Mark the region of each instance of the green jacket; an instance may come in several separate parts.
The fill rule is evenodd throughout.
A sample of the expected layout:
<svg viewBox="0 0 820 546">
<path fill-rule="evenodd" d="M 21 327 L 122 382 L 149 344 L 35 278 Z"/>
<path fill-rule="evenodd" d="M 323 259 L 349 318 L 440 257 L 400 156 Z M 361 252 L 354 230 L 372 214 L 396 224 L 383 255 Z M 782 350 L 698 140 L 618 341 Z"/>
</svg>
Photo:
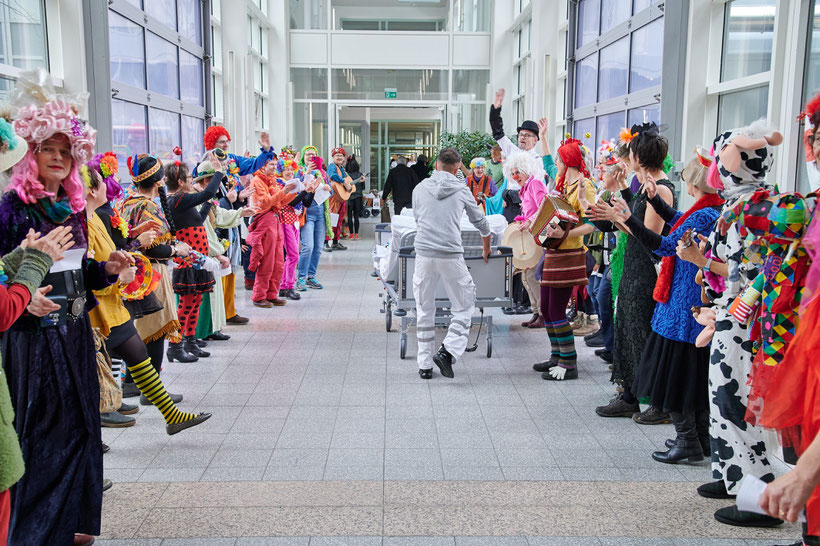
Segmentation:
<svg viewBox="0 0 820 546">
<path fill-rule="evenodd" d="M 0 362 L 0 492 L 7 490 L 21 478 L 25 469 L 17 435 L 13 424 L 14 412 L 5 374 Z M 0 268 L 9 278 L 8 284 L 21 284 L 27 287 L 31 295 L 39 287 L 52 264 L 51 257 L 39 251 L 31 249 L 24 250 L 19 247 L 0 260 Z"/>
</svg>

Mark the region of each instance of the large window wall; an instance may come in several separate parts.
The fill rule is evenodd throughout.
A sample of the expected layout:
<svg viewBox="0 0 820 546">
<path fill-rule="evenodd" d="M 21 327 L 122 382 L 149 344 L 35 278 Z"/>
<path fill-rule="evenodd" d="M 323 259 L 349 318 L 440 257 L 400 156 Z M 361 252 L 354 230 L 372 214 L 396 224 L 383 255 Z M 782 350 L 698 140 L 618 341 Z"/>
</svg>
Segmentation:
<svg viewBox="0 0 820 546">
<path fill-rule="evenodd" d="M 712 93 L 718 97 L 718 111 L 716 131 L 743 126 L 768 114 L 770 83 L 773 77 L 772 68 L 777 0 L 733 0 L 722 7 L 723 25 L 720 71 L 720 83 Z"/>
<path fill-rule="evenodd" d="M 183 151 L 183 160 L 194 165 L 202 156 L 205 110 L 205 93 L 201 1 L 195 0 L 113 0 L 109 13 L 109 42 L 112 85 L 112 126 L 114 149 L 121 161 L 121 177 L 127 181 L 126 157 L 140 153 L 152 153 L 163 159 L 173 158 L 173 147 L 180 146 Z"/>
<path fill-rule="evenodd" d="M 573 123 L 570 132 L 592 148 L 601 141 L 616 138 L 622 126 L 652 121 L 660 124 L 660 97 L 663 56 L 664 24 L 662 7 L 654 0 L 579 0 L 575 16 L 576 26 L 574 49 L 574 66 L 570 65 L 570 77 L 574 77 L 574 94 L 570 98 Z"/>
<path fill-rule="evenodd" d="M 410 7 L 403 0 L 382 0 L 377 10 L 372 9 L 374 5 L 358 0 L 288 0 L 289 10 L 289 27 L 295 30 L 329 30 L 415 32 L 444 32 L 448 31 L 470 33 L 490 31 L 493 5 L 492 0 L 440 0 L 432 2 L 416 3 Z"/>
<path fill-rule="evenodd" d="M 49 65 L 45 2 L 41 0 L 8 0 L 0 3 L 0 99 L 3 99 L 14 84 L 14 79 L 21 70 L 42 67 L 48 69 Z"/>
</svg>

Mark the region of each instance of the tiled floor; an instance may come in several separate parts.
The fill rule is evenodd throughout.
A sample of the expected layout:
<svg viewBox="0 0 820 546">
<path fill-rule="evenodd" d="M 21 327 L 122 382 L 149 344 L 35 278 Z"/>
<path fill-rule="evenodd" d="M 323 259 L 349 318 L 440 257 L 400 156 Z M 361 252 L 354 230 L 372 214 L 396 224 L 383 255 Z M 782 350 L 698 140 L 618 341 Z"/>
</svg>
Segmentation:
<svg viewBox="0 0 820 546">
<path fill-rule="evenodd" d="M 210 343 L 211 357 L 192 364 L 166 364 L 163 377 L 172 392 L 184 393 L 183 409 L 212 411 L 214 416 L 200 427 L 168 438 L 159 412 L 153 408 L 141 409 L 136 427 L 102 431 L 111 450 L 105 457 L 105 472 L 116 484 L 104 497 L 103 544 L 325 545 L 329 544 L 440 545 L 702 544 L 707 545 L 781 544 L 796 541 L 800 530 L 790 524 L 774 530 L 733 528 L 716 523 L 711 514 L 727 503 L 700 498 L 694 487 L 709 479 L 708 465 L 665 466 L 650 459 L 650 452 L 673 434 L 670 426 L 643 427 L 625 419 L 605 420 L 594 415 L 594 407 L 607 401 L 613 391 L 606 365 L 580 343 L 580 380 L 563 383 L 545 382 L 530 367 L 544 356 L 547 340 L 541 331 L 523 330 L 516 322 L 494 310 L 494 358 L 484 357 L 484 344 L 455 365 L 456 379 L 418 379 L 413 336 L 407 361 L 398 357 L 398 333 L 385 333 L 378 281 L 371 277 L 372 224 L 367 224 L 361 242 L 349 242 L 350 250 L 323 255 L 319 278 L 325 290 L 305 292 L 302 300 L 282 308 L 260 309 L 249 306 L 249 293 L 240 289 L 237 299 L 241 314 L 251 317 L 249 326 L 227 328 L 231 341 Z"/>
</svg>

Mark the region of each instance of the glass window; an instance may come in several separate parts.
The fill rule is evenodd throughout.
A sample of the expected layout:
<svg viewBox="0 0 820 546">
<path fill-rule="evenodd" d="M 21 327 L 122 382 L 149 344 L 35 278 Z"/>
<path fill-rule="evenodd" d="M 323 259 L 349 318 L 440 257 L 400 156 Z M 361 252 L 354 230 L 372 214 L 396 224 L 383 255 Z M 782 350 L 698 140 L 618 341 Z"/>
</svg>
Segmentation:
<svg viewBox="0 0 820 546">
<path fill-rule="evenodd" d="M 577 49 L 595 39 L 599 34 L 599 18 L 600 0 L 580 0 L 578 7 Z"/>
<path fill-rule="evenodd" d="M 136 7 L 140 9 L 142 9 L 142 0 L 125 0 Z"/>
<path fill-rule="evenodd" d="M 803 100 L 801 104 L 805 104 L 813 98 L 820 89 L 820 3 L 814 2 L 814 15 L 810 21 L 809 34 L 809 44 L 804 75 Z M 807 195 L 811 190 L 807 170 L 805 151 L 801 143 L 798 152 L 798 163 L 797 172 L 798 176 L 797 191 Z M 805 128 L 811 127 L 808 119 Z"/>
<path fill-rule="evenodd" d="M 767 116 L 768 102 L 768 85 L 765 86 L 721 95 L 719 99 L 718 122 L 717 132 L 725 131 L 747 125 L 754 121 Z"/>
<path fill-rule="evenodd" d="M 633 5 L 633 13 L 636 14 L 645 9 L 649 8 L 651 3 L 657 2 L 659 0 L 634 0 Z"/>
<path fill-rule="evenodd" d="M 180 130 L 180 114 L 158 109 L 150 107 L 149 115 L 150 152 L 162 159 L 173 158 L 173 147 L 181 145 Z"/>
<path fill-rule="evenodd" d="M 632 109 L 627 112 L 627 126 L 631 127 L 633 125 L 651 122 L 654 122 L 660 126 L 660 105 L 656 104 Z"/>
<path fill-rule="evenodd" d="M 777 0 L 736 0 L 725 5 L 725 18 L 721 70 L 721 82 L 760 73 L 770 70 L 773 45 L 774 26 Z"/>
<path fill-rule="evenodd" d="M 180 34 L 199 45 L 202 45 L 202 37 L 201 8 L 202 4 L 200 0 L 178 0 L 178 10 L 179 30 Z"/>
<path fill-rule="evenodd" d="M 182 160 L 186 162 L 191 167 L 197 164 L 204 153 L 204 145 L 203 141 L 204 133 L 204 120 L 190 116 L 182 115 L 182 136 L 181 145 L 183 152 Z"/>
<path fill-rule="evenodd" d="M 212 95 L 213 103 L 213 114 L 215 118 L 222 119 L 224 118 L 223 99 L 223 81 L 222 76 L 214 73 L 212 76 L 212 87 L 213 91 Z"/>
<path fill-rule="evenodd" d="M 369 69 L 333 69 L 332 74 L 333 99 L 377 99 L 394 98 L 398 100 L 448 100 L 448 80 L 446 71 L 429 69 L 419 70 L 397 70 L 389 69 L 385 70 Z M 395 89 L 397 93 L 395 97 L 385 95 Z"/>
<path fill-rule="evenodd" d="M 146 117 L 146 107 L 138 104 L 128 102 L 112 98 L 112 123 L 113 151 L 117 154 L 120 163 L 119 170 L 119 175 L 125 183 L 130 180 L 126 163 L 127 158 L 139 153 L 148 153 L 148 139 Z"/>
<path fill-rule="evenodd" d="M 147 31 L 146 47 L 148 70 L 148 87 L 150 91 L 155 92 L 174 98 L 179 98 L 178 63 L 176 46 L 155 34 Z"/>
<path fill-rule="evenodd" d="M 218 28 L 213 26 L 211 27 L 212 49 L 212 67 L 219 69 L 222 69 L 222 31 Z"/>
<path fill-rule="evenodd" d="M 596 102 L 597 94 L 597 82 L 598 54 L 596 53 L 587 57 L 576 63 L 575 84 L 575 96 L 574 107 L 577 108 L 590 105 Z"/>
<path fill-rule="evenodd" d="M 289 0 L 289 7 L 290 29 L 328 29 L 327 10 L 329 0 Z"/>
<path fill-rule="evenodd" d="M 627 36 L 600 50 L 600 68 L 598 74 L 598 101 L 602 101 L 628 94 L 627 88 L 629 69 L 629 37 Z"/>
<path fill-rule="evenodd" d="M 8 95 L 10 91 L 14 88 L 15 84 L 15 80 L 3 77 L 0 77 L 0 101 L 8 100 Z"/>
<path fill-rule="evenodd" d="M 489 70 L 459 70 L 457 69 L 453 71 L 453 100 L 461 102 L 478 101 L 486 101 L 487 97 L 487 87 L 489 83 Z"/>
<path fill-rule="evenodd" d="M 595 135 L 595 118 L 588 118 L 586 119 L 578 120 L 574 122 L 573 133 L 573 137 L 579 140 L 590 141 L 584 137 L 586 133 L 590 133 L 592 142 L 596 142 Z"/>
<path fill-rule="evenodd" d="M 325 103 L 294 103 L 293 121 L 294 135 L 294 142 L 302 145 L 311 144 L 317 148 L 323 156 L 329 152 L 328 143 L 328 105 Z"/>
<path fill-rule="evenodd" d="M 377 20 L 368 20 L 346 19 L 341 19 L 339 25 L 340 30 L 359 31 L 377 31 L 382 30 L 381 27 L 384 22 Z"/>
<path fill-rule="evenodd" d="M 592 149 L 596 149 L 602 140 L 618 139 L 620 130 L 624 127 L 625 114 L 623 111 L 597 117 L 597 136 L 596 140 L 591 142 L 596 146 L 591 146 L 586 140 L 585 143 Z"/>
<path fill-rule="evenodd" d="M 144 0 L 144 11 L 158 20 L 162 23 L 175 30 L 177 29 L 177 19 L 176 0 Z"/>
<path fill-rule="evenodd" d="M 109 10 L 109 35 L 111 79 L 138 88 L 145 89 L 144 33 L 142 27 Z"/>
<path fill-rule="evenodd" d="M 42 0 L 35 0 L 23 1 L 21 0 L 0 2 L 0 40 L 2 40 L 2 53 L 0 59 L 3 63 L 24 69 L 41 67 L 48 68 L 48 62 L 45 19 Z"/>
<path fill-rule="evenodd" d="M 463 0 L 459 2 L 453 2 L 455 13 L 455 30 L 461 32 L 489 32 L 491 16 L 492 4 L 491 0 Z M 395 30 L 391 23 L 390 30 Z"/>
<path fill-rule="evenodd" d="M 526 93 L 527 79 L 527 62 L 523 60 L 519 65 L 515 67 L 516 79 L 516 94 L 520 94 L 522 95 Z"/>
<path fill-rule="evenodd" d="M 630 93 L 661 85 L 663 42 L 663 19 L 661 18 L 639 29 L 632 34 L 630 81 L 629 89 Z"/>
<path fill-rule="evenodd" d="M 201 59 L 183 50 L 180 50 L 180 100 L 201 106 L 204 106 L 203 77 L 203 63 Z"/>
<path fill-rule="evenodd" d="M 455 120 L 455 131 L 466 131 L 470 132 L 477 131 L 484 131 L 487 124 L 488 112 L 486 104 L 469 104 L 461 103 L 453 105 Z"/>
<path fill-rule="evenodd" d="M 612 28 L 625 21 L 631 16 L 631 0 L 602 0 L 601 11 L 601 34 L 603 34 Z"/>
<path fill-rule="evenodd" d="M 326 99 L 328 94 L 327 70 L 323 68 L 291 68 L 291 81 L 293 84 L 293 97 L 296 99 Z"/>
</svg>

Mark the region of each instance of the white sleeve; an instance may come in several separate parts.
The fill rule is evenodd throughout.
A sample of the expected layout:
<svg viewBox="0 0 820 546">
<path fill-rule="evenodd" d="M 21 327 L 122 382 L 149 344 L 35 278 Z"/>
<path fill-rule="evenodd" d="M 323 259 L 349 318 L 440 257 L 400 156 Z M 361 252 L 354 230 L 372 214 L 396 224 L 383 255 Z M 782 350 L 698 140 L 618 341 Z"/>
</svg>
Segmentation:
<svg viewBox="0 0 820 546">
<path fill-rule="evenodd" d="M 512 155 L 521 151 L 506 135 L 499 140 L 497 142 L 501 148 L 506 157 L 508 158 Z"/>
</svg>

